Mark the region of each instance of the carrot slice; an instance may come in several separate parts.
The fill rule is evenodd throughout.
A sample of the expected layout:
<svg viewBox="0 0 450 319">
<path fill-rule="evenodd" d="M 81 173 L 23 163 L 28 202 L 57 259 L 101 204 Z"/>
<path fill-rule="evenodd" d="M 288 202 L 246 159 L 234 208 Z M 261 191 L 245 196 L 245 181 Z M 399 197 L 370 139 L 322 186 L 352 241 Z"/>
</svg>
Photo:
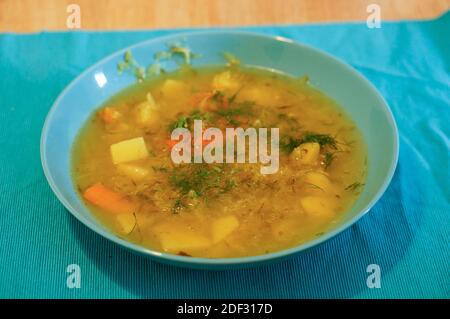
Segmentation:
<svg viewBox="0 0 450 319">
<path fill-rule="evenodd" d="M 106 187 L 100 183 L 96 183 L 85 190 L 83 195 L 86 200 L 95 205 L 107 211 L 115 214 L 128 213 L 133 213 L 135 210 L 135 205 L 124 197 L 123 195 L 112 190 Z"/>
<path fill-rule="evenodd" d="M 166 140 L 166 143 L 169 148 L 170 151 L 179 141 L 177 140 L 174 140 L 168 139 L 170 140 Z"/>
<path fill-rule="evenodd" d="M 105 107 L 107 108 L 102 109 L 99 114 L 104 123 L 109 124 L 116 122 L 121 116 L 121 113 L 114 109 L 109 107 Z"/>
</svg>

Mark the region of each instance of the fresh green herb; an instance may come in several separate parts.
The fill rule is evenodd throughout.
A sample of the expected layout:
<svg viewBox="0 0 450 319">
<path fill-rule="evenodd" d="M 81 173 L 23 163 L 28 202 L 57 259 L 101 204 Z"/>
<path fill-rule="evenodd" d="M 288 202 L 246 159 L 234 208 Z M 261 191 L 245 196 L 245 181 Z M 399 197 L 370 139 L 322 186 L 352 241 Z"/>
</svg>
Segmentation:
<svg viewBox="0 0 450 319">
<path fill-rule="evenodd" d="M 288 154 L 289 154 L 297 147 L 301 144 L 301 140 L 300 139 L 296 139 L 290 136 L 283 136 L 280 140 L 279 145 L 280 149 L 284 152 Z"/>
<path fill-rule="evenodd" d="M 228 104 L 230 104 L 231 105 L 235 100 L 238 95 L 241 91 L 244 86 L 243 84 L 228 100 Z"/>
<path fill-rule="evenodd" d="M 236 107 L 224 109 L 219 109 L 215 111 L 218 115 L 225 117 L 243 115 L 252 115 L 253 113 L 253 109 L 254 103 L 252 102 L 245 102 L 238 104 Z"/>
<path fill-rule="evenodd" d="M 177 57 L 181 57 L 182 60 L 184 65 L 190 65 L 192 60 L 192 59 L 197 58 L 201 55 L 195 54 L 189 49 L 189 48 L 185 46 L 180 42 L 176 42 L 174 43 L 168 44 L 168 49 L 164 51 L 157 52 L 154 56 L 155 60 L 159 62 L 160 61 L 169 60 L 173 59 Z"/>
<path fill-rule="evenodd" d="M 148 67 L 146 71 L 146 75 L 149 77 L 156 76 L 162 73 L 164 73 L 164 71 L 161 67 L 159 63 L 154 63 L 149 66 Z"/>
<path fill-rule="evenodd" d="M 228 118 L 235 116 L 243 115 L 244 113 L 242 109 L 240 108 L 231 108 L 229 109 L 218 109 L 214 112 L 218 115 L 223 117 Z"/>
<path fill-rule="evenodd" d="M 225 193 L 229 191 L 236 186 L 236 183 L 234 179 L 230 179 L 225 182 L 225 186 L 223 190 L 223 193 Z"/>
<path fill-rule="evenodd" d="M 358 190 L 366 184 L 363 184 L 359 182 L 354 182 L 356 183 L 353 183 L 346 187 L 345 190 L 354 191 Z"/>
<path fill-rule="evenodd" d="M 199 110 L 194 110 L 188 115 L 183 115 L 169 125 L 168 129 L 170 132 L 177 128 L 188 128 L 193 124 L 194 120 L 200 120 L 207 121 L 211 118 L 211 114 L 207 112 L 203 112 Z"/>
<path fill-rule="evenodd" d="M 189 65 L 191 63 L 192 53 L 188 48 L 180 46 L 175 45 L 171 45 L 173 46 L 170 46 L 170 52 L 171 52 L 173 56 L 179 55 L 180 56 L 184 59 L 184 63 Z"/>
<path fill-rule="evenodd" d="M 202 120 L 207 121 L 210 119 L 211 115 L 209 112 L 203 112 L 197 109 L 191 112 L 189 118 L 188 117 L 188 122 L 190 123 L 194 120 Z"/>
<path fill-rule="evenodd" d="M 289 127 L 294 128 L 299 128 L 300 126 L 299 122 L 298 121 L 295 117 L 290 116 L 285 113 L 279 113 L 277 117 L 278 117 L 279 120 L 286 122 L 289 126 Z"/>
<path fill-rule="evenodd" d="M 301 76 L 298 80 L 298 82 L 302 85 L 310 84 L 309 83 L 309 79 L 310 80 L 308 75 L 305 75 Z"/>
<path fill-rule="evenodd" d="M 127 50 L 124 55 L 123 57 L 123 61 L 121 61 L 117 64 L 117 68 L 120 75 L 121 74 L 126 71 L 130 72 L 132 74 L 140 81 L 144 80 L 145 78 L 145 68 L 139 65 L 139 64 L 134 58 L 130 50 Z"/>
<path fill-rule="evenodd" d="M 206 202 L 215 197 L 230 191 L 235 185 L 235 181 L 232 179 L 224 179 L 225 167 L 216 165 L 204 164 L 197 164 L 193 165 L 180 166 L 170 172 L 168 177 L 170 183 L 180 194 L 179 200 L 184 204 L 187 199 L 191 200 L 195 199 L 196 201 L 201 198 Z"/>
<path fill-rule="evenodd" d="M 179 43 L 176 43 L 167 45 L 168 49 L 165 51 L 157 52 L 154 56 L 155 61 L 146 68 L 140 65 L 134 58 L 130 50 L 126 51 L 123 57 L 123 61 L 121 61 L 117 64 L 117 68 L 120 74 L 127 71 L 134 75 L 138 80 L 138 81 L 142 81 L 149 77 L 153 77 L 166 72 L 161 66 L 159 62 L 171 60 L 177 57 L 181 57 L 183 62 L 182 65 L 190 65 L 193 58 L 199 57 L 199 55 L 192 53 L 190 49 L 184 46 Z"/>
<path fill-rule="evenodd" d="M 314 142 L 319 144 L 322 147 L 329 146 L 334 149 L 338 148 L 337 147 L 337 143 L 335 139 L 331 136 L 327 134 L 306 133 L 300 138 L 294 138 L 290 136 L 284 137 L 280 140 L 280 149 L 289 154 L 297 147 L 302 144 L 306 143 L 310 143 Z"/>
<path fill-rule="evenodd" d="M 192 190 L 199 196 L 203 195 L 212 188 L 220 186 L 220 176 L 221 172 L 211 168 L 215 166 L 203 165 L 194 165 L 192 169 L 178 169 L 177 171 L 173 171 L 169 178 L 171 184 L 179 190 L 181 194 L 186 195 Z"/>
<path fill-rule="evenodd" d="M 158 61 L 163 60 L 167 60 L 171 58 L 172 56 L 171 52 L 169 51 L 160 51 L 154 54 L 154 59 Z"/>
<path fill-rule="evenodd" d="M 187 128 L 188 126 L 188 118 L 184 116 L 182 116 L 179 118 L 170 125 L 169 130 L 172 131 L 175 129 L 180 128 Z"/>
<path fill-rule="evenodd" d="M 199 196 L 194 190 L 190 190 L 187 195 L 188 198 L 192 200 L 194 200 L 198 198 Z"/>
<path fill-rule="evenodd" d="M 325 153 L 324 162 L 323 162 L 325 166 L 325 168 L 328 168 L 331 164 L 333 161 L 335 157 L 334 153 L 330 152 L 326 152 L 328 153 Z"/>
<path fill-rule="evenodd" d="M 309 188 L 317 189 L 323 191 L 325 190 L 321 187 L 315 184 L 311 183 L 307 183 L 305 184 L 311 187 Z"/>
<path fill-rule="evenodd" d="M 119 74 L 120 74 L 128 68 L 128 66 L 124 61 L 120 61 L 117 65 L 117 67 Z"/>
<path fill-rule="evenodd" d="M 325 234 L 325 232 L 319 232 L 314 235 L 317 237 L 319 237 Z"/>
<path fill-rule="evenodd" d="M 222 169 L 218 166 L 213 166 L 212 169 L 219 173 L 223 172 L 222 171 Z"/>
<path fill-rule="evenodd" d="M 211 98 L 213 101 L 218 102 L 223 102 L 226 97 L 225 96 L 221 91 L 215 91 Z"/>
<path fill-rule="evenodd" d="M 181 198 L 177 198 L 174 203 L 173 207 L 172 208 L 172 213 L 174 214 L 178 214 L 184 207 L 185 209 L 185 204 L 183 202 Z"/>
<path fill-rule="evenodd" d="M 228 52 L 224 52 L 223 55 L 229 66 L 233 66 L 241 64 L 240 63 L 239 59 L 238 59 L 232 54 Z"/>
<path fill-rule="evenodd" d="M 190 176 L 188 174 L 179 172 L 179 173 L 174 172 L 169 176 L 169 180 L 171 184 L 175 187 L 180 190 L 181 194 L 185 195 L 186 194 L 192 189 L 191 186 L 193 186 L 190 180 Z"/>
<path fill-rule="evenodd" d="M 337 148 L 336 144 L 337 144 L 335 139 L 331 136 L 327 134 L 306 133 L 302 138 L 300 144 L 306 143 L 313 142 L 320 144 L 321 148 L 327 145 L 335 149 Z"/>
</svg>

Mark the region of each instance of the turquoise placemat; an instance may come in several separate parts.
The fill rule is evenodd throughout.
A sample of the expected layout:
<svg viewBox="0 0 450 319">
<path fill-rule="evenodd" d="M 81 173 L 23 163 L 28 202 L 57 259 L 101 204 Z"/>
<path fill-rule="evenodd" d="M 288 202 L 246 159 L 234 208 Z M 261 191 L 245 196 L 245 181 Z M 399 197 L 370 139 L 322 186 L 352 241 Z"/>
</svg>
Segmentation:
<svg viewBox="0 0 450 319">
<path fill-rule="evenodd" d="M 43 33 L 27 35 L 0 34 L 0 297 L 103 298 L 183 298 L 196 297 L 237 298 L 246 297 L 261 298 L 364 297 L 450 297 L 450 190 L 449 186 L 450 80 L 450 12 L 436 21 L 383 23 L 381 29 L 369 29 L 364 23 L 297 26 L 278 26 L 247 28 L 253 31 L 284 36 L 322 49 L 346 61 L 370 79 L 386 98 L 398 123 L 401 143 L 399 164 L 392 182 L 386 193 L 368 215 L 342 234 L 320 246 L 285 262 L 253 269 L 214 272 L 180 269 L 155 263 L 126 251 L 95 234 L 72 217 L 57 200 L 47 184 L 40 165 L 39 141 L 44 119 L 54 100 L 64 87 L 83 70 L 98 60 L 120 48 L 154 37 L 186 30 L 122 32 L 81 32 Z M 81 268 L 81 289 L 69 289 L 66 285 L 68 264 L 78 264 Z M 369 289 L 366 284 L 368 264 L 378 264 L 381 269 L 381 288 Z"/>
</svg>

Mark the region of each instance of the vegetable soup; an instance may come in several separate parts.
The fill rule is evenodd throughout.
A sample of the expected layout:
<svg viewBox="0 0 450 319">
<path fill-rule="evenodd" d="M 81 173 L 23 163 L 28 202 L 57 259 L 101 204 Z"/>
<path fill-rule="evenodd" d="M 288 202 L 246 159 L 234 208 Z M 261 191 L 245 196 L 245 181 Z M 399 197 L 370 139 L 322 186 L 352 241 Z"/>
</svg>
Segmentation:
<svg viewBox="0 0 450 319">
<path fill-rule="evenodd" d="M 226 258 L 259 255 L 292 247 L 316 238 L 337 224 L 356 200 L 364 185 L 366 166 L 366 148 L 360 132 L 353 122 L 337 104 L 309 84 L 307 77 L 294 78 L 270 71 L 249 67 L 235 65 L 226 67 L 184 68 L 136 84 L 113 97 L 95 112 L 79 133 L 73 148 L 72 165 L 74 182 L 86 204 L 95 216 L 122 238 L 157 251 L 186 256 L 213 258 Z M 226 128 L 279 128 L 279 168 L 274 174 L 260 174 L 261 163 L 173 163 L 171 153 L 177 142 L 170 138 L 172 131 L 178 127 L 193 131 L 195 120 L 202 120 L 203 128 L 214 127 L 225 132 Z M 202 146 L 211 142 L 200 137 Z"/>
</svg>

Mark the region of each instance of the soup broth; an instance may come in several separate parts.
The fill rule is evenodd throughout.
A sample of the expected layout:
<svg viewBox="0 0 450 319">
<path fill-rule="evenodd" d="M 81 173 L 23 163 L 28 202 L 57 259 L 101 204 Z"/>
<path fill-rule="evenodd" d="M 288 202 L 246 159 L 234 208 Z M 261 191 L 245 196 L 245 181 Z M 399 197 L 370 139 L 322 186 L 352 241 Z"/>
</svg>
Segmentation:
<svg viewBox="0 0 450 319">
<path fill-rule="evenodd" d="M 258 255 L 286 249 L 314 239 L 333 227 L 354 203 L 364 184 L 366 165 L 366 149 L 359 130 L 339 106 L 309 84 L 307 78 L 296 79 L 270 71 L 238 66 L 230 67 L 186 68 L 132 86 L 111 99 L 95 112 L 79 133 L 73 148 L 73 176 L 74 182 L 87 206 L 100 221 L 122 238 L 154 250 L 180 255 L 213 258 L 225 258 Z M 215 127 L 224 131 L 229 127 L 279 128 L 279 170 L 273 174 L 260 174 L 261 163 L 211 163 L 175 164 L 171 158 L 171 150 L 177 142 L 171 140 L 171 131 L 177 127 L 192 130 L 195 119 L 202 120 L 204 128 Z"/>
</svg>

